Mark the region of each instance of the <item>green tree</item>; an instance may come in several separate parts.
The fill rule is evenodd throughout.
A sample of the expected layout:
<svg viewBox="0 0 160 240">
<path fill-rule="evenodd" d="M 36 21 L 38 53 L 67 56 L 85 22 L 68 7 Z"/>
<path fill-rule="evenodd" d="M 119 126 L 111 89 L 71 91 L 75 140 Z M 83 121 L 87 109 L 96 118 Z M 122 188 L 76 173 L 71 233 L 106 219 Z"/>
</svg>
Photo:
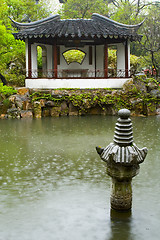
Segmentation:
<svg viewBox="0 0 160 240">
<path fill-rule="evenodd" d="M 160 30 L 160 2 L 156 1 L 134 0 L 113 0 L 111 4 L 109 6 L 109 10 L 111 18 L 121 23 L 133 25 L 139 23 L 145 19 L 145 21 L 139 30 L 139 34 L 143 35 L 143 37 L 140 43 L 135 42 L 131 43 L 131 53 L 138 56 L 143 56 L 143 59 L 141 58 L 144 65 L 148 68 L 156 69 L 158 73 L 158 71 L 160 63 L 160 53 L 159 55 L 160 47 L 160 34 L 159 36 Z"/>
<path fill-rule="evenodd" d="M 117 15 L 113 17 L 115 17 L 120 14 L 122 21 L 125 21 L 124 23 L 128 23 L 126 21 L 129 21 L 129 17 L 131 13 L 131 21 L 134 15 L 134 21 L 137 19 L 135 18 L 142 14 L 143 10 L 144 12 L 146 8 L 151 5 L 157 1 L 135 0 L 109 0 L 110 6 L 113 11 L 112 12 L 113 15 Z M 124 14 L 124 18 L 123 16 Z"/>
<path fill-rule="evenodd" d="M 11 26 L 11 22 L 8 16 L 12 17 L 15 20 L 21 22 L 26 22 L 38 20 L 48 16 L 49 14 L 48 10 L 45 9 L 43 2 L 36 4 L 36 0 L 28 0 L 24 1 L 20 0 L 1 0 L 0 3 L 0 77 L 2 80 L 6 78 L 9 84 L 18 85 L 23 85 L 25 77 L 25 46 L 24 42 L 19 40 L 15 40 L 11 32 L 15 31 Z"/>
<path fill-rule="evenodd" d="M 24 81 L 25 57 L 25 43 L 19 40 L 15 40 L 12 34 L 8 31 L 4 25 L 0 24 L 0 73 L 5 77 L 9 84 L 14 84 L 18 85 L 19 81 L 19 85 L 23 85 Z"/>
<path fill-rule="evenodd" d="M 63 4 L 62 8 L 59 12 L 62 18 L 68 19 L 69 18 L 91 18 L 92 14 L 95 12 L 103 15 L 107 15 L 108 13 L 108 4 L 102 0 L 94 0 L 96 1 L 90 0 L 85 0 L 87 1 L 81 0 L 66 0 L 68 1 L 64 4 Z"/>
<path fill-rule="evenodd" d="M 42 18 L 49 16 L 49 12 L 50 13 L 43 2 L 41 2 L 38 4 L 37 5 L 35 0 L 24 0 L 26 1 L 18 0 L 0 0 L 4 3 L 0 5 L 0 11 L 1 9 L 1 5 L 5 6 L 5 17 L 6 15 L 8 20 L 8 16 L 19 22 L 24 22 L 35 21 Z M 6 16 L 4 20 L 3 18 L 4 24 L 6 21 Z M 7 10 L 6 8 L 7 6 Z"/>
<path fill-rule="evenodd" d="M 131 0 L 133 1 L 127 0 L 119 0 L 115 1 L 113 0 L 109 6 L 110 8 L 110 16 L 112 19 L 122 23 L 131 25 L 134 24 L 138 23 L 144 19 L 142 19 L 143 15 L 142 14 L 145 9 L 147 8 L 148 4 L 151 5 L 149 4 L 151 3 L 145 4 L 143 0 Z"/>
<path fill-rule="evenodd" d="M 151 68 L 156 70 L 158 74 L 158 72 L 160 68 L 160 4 L 157 4 L 150 6 L 147 11 L 147 16 L 145 21 L 141 29 L 141 32 L 143 35 L 142 41 L 140 43 L 140 47 L 144 49 L 145 53 L 146 53 L 144 57 L 145 60 L 147 65 Z"/>
</svg>

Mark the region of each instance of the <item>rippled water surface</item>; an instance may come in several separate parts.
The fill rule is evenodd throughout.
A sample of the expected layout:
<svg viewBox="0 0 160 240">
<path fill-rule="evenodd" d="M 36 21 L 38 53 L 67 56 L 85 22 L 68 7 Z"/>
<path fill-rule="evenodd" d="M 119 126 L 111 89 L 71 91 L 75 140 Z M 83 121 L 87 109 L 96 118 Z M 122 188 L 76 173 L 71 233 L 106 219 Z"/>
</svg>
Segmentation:
<svg viewBox="0 0 160 240">
<path fill-rule="evenodd" d="M 91 116 L 86 117 L 78 117 L 48 118 L 40 120 L 0 120 L 0 240 L 96 240 L 158 240 L 160 235 L 160 150 L 159 146 L 160 140 L 160 117 L 136 118 L 132 118 L 134 136 L 134 140 L 138 147 L 147 147 L 149 151 L 146 160 L 141 166 L 139 175 L 133 179 L 133 205 L 131 214 L 120 214 L 110 211 L 110 188 L 111 180 L 106 174 L 106 170 L 105 163 L 102 162 L 95 150 L 95 146 L 99 145 L 105 147 L 112 141 L 114 133 L 114 129 L 117 117 Z"/>
</svg>

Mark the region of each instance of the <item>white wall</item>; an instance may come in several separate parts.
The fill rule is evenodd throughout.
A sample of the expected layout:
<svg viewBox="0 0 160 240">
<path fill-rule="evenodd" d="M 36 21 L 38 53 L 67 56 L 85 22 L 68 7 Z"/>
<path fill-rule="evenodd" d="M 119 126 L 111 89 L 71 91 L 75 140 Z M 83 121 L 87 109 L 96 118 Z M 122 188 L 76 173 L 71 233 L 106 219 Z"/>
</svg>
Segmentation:
<svg viewBox="0 0 160 240">
<path fill-rule="evenodd" d="M 84 69 L 92 71 L 96 70 L 95 69 L 95 58 L 94 47 L 92 47 L 92 65 L 89 64 L 89 46 L 86 46 L 78 48 L 77 49 L 82 51 L 86 54 L 84 59 L 82 63 L 83 64 L 76 63 L 78 62 L 73 62 L 69 64 L 68 65 L 63 56 L 63 54 L 64 52 L 68 50 L 75 49 L 75 48 L 68 47 L 68 48 L 64 46 L 60 46 L 60 65 L 58 65 L 58 70 L 66 70 L 75 69 L 73 70 L 78 69 Z"/>
<path fill-rule="evenodd" d="M 48 73 L 48 77 L 52 77 L 53 75 L 52 71 L 53 67 L 53 49 L 51 45 L 45 45 L 45 46 L 47 50 L 47 70 L 49 70 Z"/>
<path fill-rule="evenodd" d="M 128 80 L 129 80 L 129 78 L 111 79 L 70 79 L 42 79 L 38 78 L 40 79 L 26 79 L 25 81 L 25 85 L 27 88 L 36 89 L 48 89 L 67 88 L 71 88 L 88 89 L 95 88 L 93 89 L 104 88 L 122 88 L 124 83 Z"/>
<path fill-rule="evenodd" d="M 123 43 L 119 43 L 118 45 L 117 43 L 117 70 L 122 69 L 120 70 L 125 70 L 125 47 Z"/>
<path fill-rule="evenodd" d="M 32 76 L 33 78 L 38 76 L 37 73 L 38 68 L 37 63 L 37 46 L 45 46 L 47 50 L 47 69 L 50 70 L 52 69 L 53 64 L 52 60 L 53 61 L 52 55 L 53 51 L 52 50 L 52 46 L 50 45 L 34 43 L 34 44 L 31 45 L 31 62 L 32 72 L 33 70 Z M 25 41 L 26 45 L 26 72 L 28 72 L 28 40 Z"/>
<path fill-rule="evenodd" d="M 104 69 L 104 45 L 97 45 L 96 48 L 96 69 L 99 70 L 103 71 Z"/>
<path fill-rule="evenodd" d="M 116 44 L 117 48 L 117 70 L 125 70 L 125 45 L 122 43 L 118 43 L 120 44 Z M 130 42 L 128 42 L 128 70 L 130 70 Z M 123 77 L 125 77 L 125 73 L 124 71 Z"/>
<path fill-rule="evenodd" d="M 37 70 L 37 44 L 35 43 L 31 45 L 31 59 L 32 73 L 32 77 L 38 77 Z"/>
<path fill-rule="evenodd" d="M 53 53 L 52 46 L 50 45 L 45 45 L 45 46 L 47 50 L 47 69 L 50 70 L 53 68 L 53 61 L 52 63 L 53 59 Z"/>
<path fill-rule="evenodd" d="M 130 70 L 130 41 L 128 41 L 128 70 Z"/>
</svg>

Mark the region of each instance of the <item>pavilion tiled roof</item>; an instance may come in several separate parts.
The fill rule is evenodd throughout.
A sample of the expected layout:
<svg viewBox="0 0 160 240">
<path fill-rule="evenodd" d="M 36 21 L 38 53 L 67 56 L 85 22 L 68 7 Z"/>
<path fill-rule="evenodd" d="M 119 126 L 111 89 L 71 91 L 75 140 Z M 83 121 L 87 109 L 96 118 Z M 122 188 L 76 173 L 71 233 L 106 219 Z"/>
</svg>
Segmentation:
<svg viewBox="0 0 160 240">
<path fill-rule="evenodd" d="M 129 39 L 133 41 L 141 39 L 141 35 L 138 35 L 137 32 L 139 28 L 143 22 L 137 25 L 127 25 L 119 23 L 101 15 L 94 13 L 91 19 L 68 19 L 64 20 L 59 18 L 61 17 L 57 14 L 51 17 L 45 18 L 45 19 L 29 23 L 18 23 L 11 19 L 14 25 L 19 31 L 18 33 L 14 33 L 15 38 L 18 39 L 35 38 L 40 37 L 40 38 L 44 37 L 49 38 L 49 37 L 56 38 L 84 38 L 93 38 L 91 39 L 98 38 L 120 38 Z"/>
</svg>

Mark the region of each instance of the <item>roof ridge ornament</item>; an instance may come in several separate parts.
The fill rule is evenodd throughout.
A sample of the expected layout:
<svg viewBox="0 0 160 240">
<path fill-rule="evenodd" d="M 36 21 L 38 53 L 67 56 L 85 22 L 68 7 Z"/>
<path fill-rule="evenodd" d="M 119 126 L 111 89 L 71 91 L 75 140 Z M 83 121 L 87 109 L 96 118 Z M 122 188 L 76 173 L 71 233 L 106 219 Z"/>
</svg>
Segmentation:
<svg viewBox="0 0 160 240">
<path fill-rule="evenodd" d="M 107 22 L 109 22 L 116 25 L 120 27 L 125 27 L 130 29 L 131 28 L 136 28 L 137 31 L 139 27 L 144 23 L 145 19 L 140 23 L 135 25 L 131 25 L 120 23 L 105 16 L 95 13 L 92 14 L 92 19 L 94 20 L 98 19 L 96 20 L 101 20 Z"/>
</svg>

